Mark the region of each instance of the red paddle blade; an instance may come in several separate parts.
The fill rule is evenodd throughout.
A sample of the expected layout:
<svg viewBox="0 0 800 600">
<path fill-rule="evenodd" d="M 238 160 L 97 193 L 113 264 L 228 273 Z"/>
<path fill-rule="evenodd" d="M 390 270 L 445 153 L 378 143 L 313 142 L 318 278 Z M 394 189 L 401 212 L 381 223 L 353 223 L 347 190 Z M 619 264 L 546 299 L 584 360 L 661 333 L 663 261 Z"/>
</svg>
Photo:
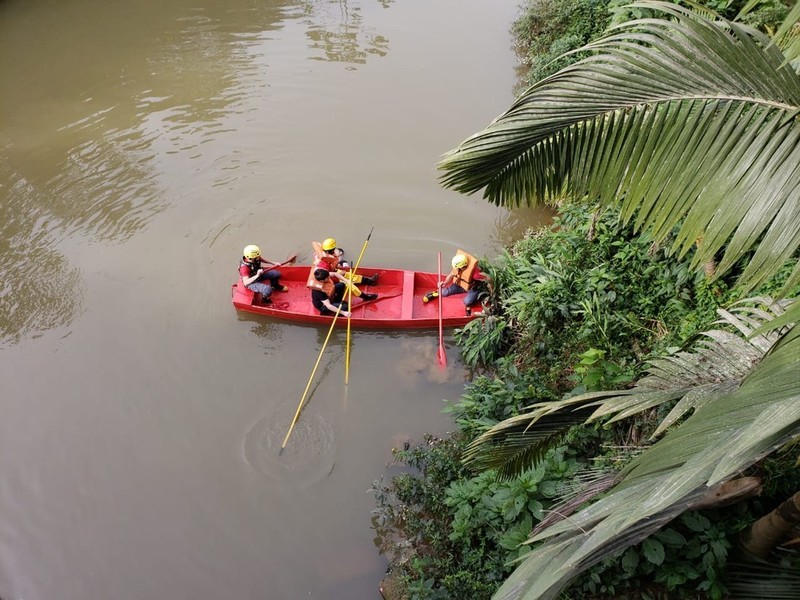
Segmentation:
<svg viewBox="0 0 800 600">
<path fill-rule="evenodd" d="M 443 343 L 440 343 L 438 349 L 437 356 L 440 367 L 445 368 L 447 365 L 447 357 L 445 349 Z"/>
</svg>

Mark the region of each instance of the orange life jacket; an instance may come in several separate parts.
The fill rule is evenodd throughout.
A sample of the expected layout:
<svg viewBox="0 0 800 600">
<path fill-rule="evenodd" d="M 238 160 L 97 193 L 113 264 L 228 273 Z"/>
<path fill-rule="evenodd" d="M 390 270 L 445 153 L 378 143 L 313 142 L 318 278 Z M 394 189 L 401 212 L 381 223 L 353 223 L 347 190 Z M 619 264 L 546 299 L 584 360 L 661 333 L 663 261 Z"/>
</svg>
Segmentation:
<svg viewBox="0 0 800 600">
<path fill-rule="evenodd" d="M 339 265 L 339 258 L 324 251 L 321 244 L 316 241 L 312 241 L 312 246 L 314 250 L 316 268 L 323 268 L 331 272 L 337 272 Z"/>
<path fill-rule="evenodd" d="M 314 273 L 318 267 L 312 267 L 307 281 L 307 287 L 311 289 L 321 290 L 325 292 L 329 299 L 332 297 L 334 292 L 334 284 L 330 278 L 323 282 L 318 281 L 314 276 Z"/>
<path fill-rule="evenodd" d="M 462 269 L 457 269 L 453 268 L 451 272 L 453 276 L 453 282 L 466 291 L 469 291 L 473 281 L 472 276 L 478 261 L 478 259 L 470 254 L 458 248 L 456 254 L 464 255 L 468 261 L 467 265 Z"/>
</svg>

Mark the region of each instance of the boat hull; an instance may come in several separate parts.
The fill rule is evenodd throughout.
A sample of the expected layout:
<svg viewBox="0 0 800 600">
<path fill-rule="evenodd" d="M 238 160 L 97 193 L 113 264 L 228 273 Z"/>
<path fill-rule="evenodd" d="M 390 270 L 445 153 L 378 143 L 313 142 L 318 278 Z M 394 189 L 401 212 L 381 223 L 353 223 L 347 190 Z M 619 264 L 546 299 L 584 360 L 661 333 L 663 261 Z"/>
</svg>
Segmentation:
<svg viewBox="0 0 800 600">
<path fill-rule="evenodd" d="M 438 327 L 438 302 L 442 300 L 442 322 L 444 327 L 462 327 L 475 317 L 466 315 L 461 294 L 424 303 L 423 298 L 426 293 L 436 288 L 437 274 L 404 270 L 359 268 L 359 274 L 367 276 L 379 273 L 378 286 L 358 285 L 360 290 L 379 294 L 378 300 L 366 301 L 353 297 L 351 326 L 366 329 L 417 329 Z M 329 325 L 334 317 L 320 315 L 311 302 L 311 292 L 306 284 L 312 266 L 285 266 L 278 269 L 282 272 L 281 283 L 290 289 L 286 292 L 273 292 L 271 304 L 263 304 L 260 295 L 244 287 L 240 280 L 231 286 L 232 302 L 236 309 L 279 319 L 304 323 Z M 346 326 L 347 318 L 336 318 L 336 326 Z"/>
</svg>

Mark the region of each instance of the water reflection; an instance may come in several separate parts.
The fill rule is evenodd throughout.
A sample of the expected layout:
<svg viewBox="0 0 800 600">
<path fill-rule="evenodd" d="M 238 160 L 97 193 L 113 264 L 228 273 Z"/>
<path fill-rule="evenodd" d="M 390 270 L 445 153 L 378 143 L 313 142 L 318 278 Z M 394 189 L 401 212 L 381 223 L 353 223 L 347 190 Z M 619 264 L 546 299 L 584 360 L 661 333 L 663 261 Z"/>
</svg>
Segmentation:
<svg viewBox="0 0 800 600">
<path fill-rule="evenodd" d="M 404 386 L 410 389 L 414 389 L 423 381 L 431 383 L 444 383 L 452 379 L 455 372 L 456 357 L 458 353 L 458 349 L 450 349 L 448 363 L 445 368 L 440 367 L 437 354 L 438 348 L 438 339 L 429 334 L 426 338 L 417 338 L 403 339 L 401 343 L 402 348 L 401 359 L 395 364 L 395 368 L 400 376 L 400 380 Z"/>
<path fill-rule="evenodd" d="M 369 56 L 383 57 L 387 54 L 389 42 L 387 38 L 365 26 L 362 8 L 358 3 L 350 3 L 346 0 L 337 0 L 326 2 L 303 2 L 303 8 L 307 18 L 308 29 L 306 35 L 310 41 L 310 49 L 321 51 L 324 55 L 313 55 L 311 59 L 352 64 L 365 64 Z M 388 8 L 392 2 L 384 1 L 380 3 L 383 8 Z"/>
<path fill-rule="evenodd" d="M 550 224 L 556 213 L 554 209 L 544 205 L 539 206 L 518 208 L 506 212 L 496 219 L 491 234 L 491 238 L 498 251 L 511 246 L 517 240 L 521 239 L 527 230 L 532 228 L 536 229 Z"/>
<path fill-rule="evenodd" d="M 80 273 L 55 248 L 68 237 L 119 244 L 145 229 L 158 215 L 177 201 L 170 193 L 171 180 L 197 168 L 187 162 L 202 155 L 200 146 L 227 133 L 226 117 L 242 108 L 243 99 L 261 94 L 262 81 L 254 71 L 261 68 L 248 50 L 253 41 L 280 24 L 286 2 L 272 2 L 255 6 L 244 0 L 204 8 L 185 1 L 167 2 L 156 11 L 130 11 L 122 5 L 112 19 L 105 4 L 89 2 L 50 5 L 30 23 L 15 13 L 23 3 L 0 4 L 0 22 L 15 25 L 3 28 L 7 48 L 16 50 L 0 54 L 0 77 L 7 82 L 0 93 L 4 122 L 0 141 L 2 240 L 0 259 L 2 343 L 11 343 L 69 323 L 80 311 Z M 46 268 L 47 277 L 30 278 L 32 257 L 37 271 Z M 38 45 L 28 44 L 34 29 Z M 251 30 L 242 32 L 242 23 L 247 23 Z M 103 27 L 95 27 L 97 19 L 102 19 Z"/>
<path fill-rule="evenodd" d="M 0 148 L 0 191 L 4 194 L 0 203 L 0 335 L 0 347 L 17 343 L 25 337 L 36 337 L 46 330 L 68 324 L 82 309 L 83 291 L 80 284 L 79 270 L 68 262 L 58 250 L 49 232 L 55 219 L 41 205 L 41 197 L 36 187 L 17 172 L 12 170 L 6 154 Z"/>
<path fill-rule="evenodd" d="M 283 344 L 283 333 L 285 325 L 282 325 L 274 320 L 256 315 L 252 313 L 237 311 L 237 317 L 239 321 L 251 322 L 253 325 L 251 331 L 266 343 L 267 354 L 272 354 L 281 351 Z"/>
</svg>

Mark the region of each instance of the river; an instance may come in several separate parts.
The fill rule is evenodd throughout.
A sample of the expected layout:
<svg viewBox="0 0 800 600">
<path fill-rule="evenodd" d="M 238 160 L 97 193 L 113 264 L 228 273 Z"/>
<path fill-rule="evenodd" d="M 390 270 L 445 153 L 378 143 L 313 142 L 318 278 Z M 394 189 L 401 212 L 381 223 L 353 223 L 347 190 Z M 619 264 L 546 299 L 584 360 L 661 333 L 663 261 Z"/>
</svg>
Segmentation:
<svg viewBox="0 0 800 600">
<path fill-rule="evenodd" d="M 458 246 L 487 257 L 542 217 L 536 212 L 510 212 L 440 188 L 435 167 L 438 157 L 503 111 L 513 100 L 517 64 L 509 31 L 519 0 L 160 0 L 0 0 L 0 574 L 0 595 L 5 600 L 209 600 L 376 599 L 386 560 L 377 553 L 370 517 L 372 480 L 385 474 L 393 446 L 453 428 L 442 399 L 457 399 L 467 376 L 448 333 L 449 370 L 436 369 L 437 333 L 354 332 L 349 386 L 343 386 L 344 333 L 334 332 L 311 387 L 310 399 L 283 454 L 277 453 L 328 331 L 236 313 L 228 295 L 244 244 L 259 244 L 268 258 L 310 257 L 310 240 L 334 237 L 354 256 L 374 226 L 362 265 L 435 270 L 438 250 L 447 258 Z"/>
</svg>

